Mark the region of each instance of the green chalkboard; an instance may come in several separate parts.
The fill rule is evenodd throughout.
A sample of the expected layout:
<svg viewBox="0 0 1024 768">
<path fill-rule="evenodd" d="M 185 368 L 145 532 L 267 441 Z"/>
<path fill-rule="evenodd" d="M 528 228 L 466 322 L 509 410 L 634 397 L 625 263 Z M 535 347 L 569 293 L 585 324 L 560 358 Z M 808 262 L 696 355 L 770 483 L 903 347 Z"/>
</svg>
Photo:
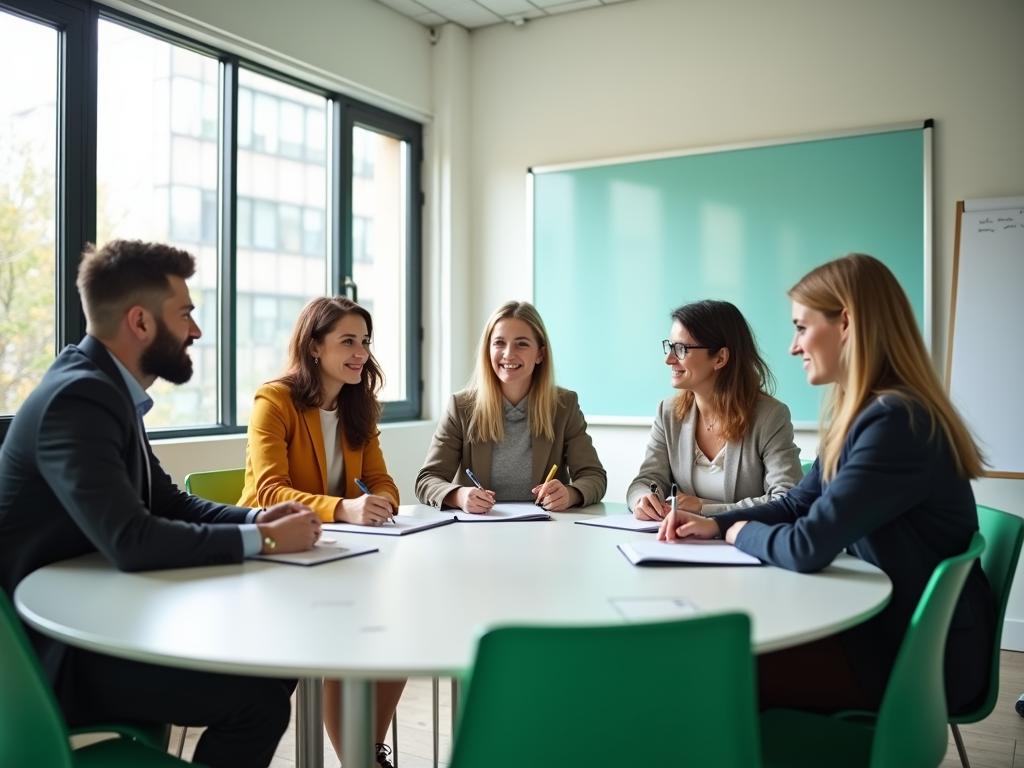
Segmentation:
<svg viewBox="0 0 1024 768">
<path fill-rule="evenodd" d="M 821 390 L 808 385 L 799 362 L 787 354 L 793 332 L 787 290 L 813 267 L 849 252 L 866 252 L 884 261 L 893 271 L 911 299 L 920 327 L 927 330 L 930 202 L 930 122 L 887 130 L 594 165 L 532 169 L 534 300 L 548 327 L 559 384 L 578 392 L 583 412 L 593 421 L 653 416 L 658 401 L 672 393 L 660 343 L 670 333 L 670 310 L 683 303 L 708 298 L 731 300 L 746 315 L 778 383 L 776 395 L 790 406 L 795 423 L 814 424 L 820 415 Z"/>
</svg>

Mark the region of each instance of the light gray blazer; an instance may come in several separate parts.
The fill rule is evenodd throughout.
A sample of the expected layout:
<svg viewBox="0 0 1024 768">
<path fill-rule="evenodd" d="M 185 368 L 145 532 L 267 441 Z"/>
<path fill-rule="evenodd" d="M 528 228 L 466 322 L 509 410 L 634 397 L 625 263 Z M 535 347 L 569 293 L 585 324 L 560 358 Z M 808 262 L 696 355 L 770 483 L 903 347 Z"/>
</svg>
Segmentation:
<svg viewBox="0 0 1024 768">
<path fill-rule="evenodd" d="M 789 409 L 784 403 L 766 395 L 761 395 L 755 408 L 754 423 L 741 441 L 728 443 L 724 466 L 725 503 L 704 503 L 702 512 L 706 515 L 762 504 L 784 495 L 801 481 L 803 475 Z M 651 483 L 656 483 L 663 498 L 668 495 L 671 483 L 676 483 L 680 493 L 695 495 L 691 479 L 695 458 L 696 407 L 691 407 L 682 421 L 675 415 L 674 398 L 667 398 L 659 404 L 645 458 L 638 474 L 627 491 L 628 509 L 633 510 L 641 497 L 649 493 Z"/>
<path fill-rule="evenodd" d="M 442 508 L 444 499 L 452 490 L 472 484 L 464 472 L 469 467 L 486 489 L 489 483 L 493 448 L 492 442 L 471 443 L 465 439 L 474 403 L 472 391 L 464 390 L 453 395 L 433 437 L 427 456 L 416 480 L 416 496 L 421 503 Z M 586 430 L 587 424 L 579 406 L 576 393 L 559 387 L 559 404 L 556 409 L 554 421 L 555 440 L 551 441 L 542 437 L 533 437 L 531 441 L 532 451 L 531 482 L 535 485 L 542 483 L 552 464 L 558 464 L 556 478 L 566 485 L 572 485 L 582 493 L 584 506 L 599 502 L 605 493 L 607 481 L 605 472 Z"/>
</svg>

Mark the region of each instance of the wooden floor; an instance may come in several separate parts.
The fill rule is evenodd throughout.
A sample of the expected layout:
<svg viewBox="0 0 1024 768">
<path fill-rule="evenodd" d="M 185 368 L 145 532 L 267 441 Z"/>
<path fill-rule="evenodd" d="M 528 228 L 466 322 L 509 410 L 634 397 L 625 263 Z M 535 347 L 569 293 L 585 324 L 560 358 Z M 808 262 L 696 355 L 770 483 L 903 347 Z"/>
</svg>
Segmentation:
<svg viewBox="0 0 1024 768">
<path fill-rule="evenodd" d="M 1015 713 L 1014 704 L 1024 691 L 1024 653 L 1004 651 L 1001 656 L 1000 695 L 994 712 L 983 722 L 960 727 L 973 768 L 1024 768 L 1024 719 Z M 399 768 L 428 768 L 432 767 L 431 686 L 429 679 L 410 680 L 399 707 Z M 451 733 L 450 686 L 447 679 L 442 679 L 440 689 L 441 713 L 440 764 L 446 767 L 451 748 Z M 279 747 L 271 768 L 295 768 L 294 728 L 290 728 Z M 961 764 L 951 736 L 942 768 L 958 768 Z M 338 768 L 340 762 L 331 749 L 325 735 L 325 768 Z M 186 739 L 185 755 L 190 756 L 199 732 L 191 728 Z M 177 745 L 177 732 L 172 735 L 171 745 Z"/>
</svg>

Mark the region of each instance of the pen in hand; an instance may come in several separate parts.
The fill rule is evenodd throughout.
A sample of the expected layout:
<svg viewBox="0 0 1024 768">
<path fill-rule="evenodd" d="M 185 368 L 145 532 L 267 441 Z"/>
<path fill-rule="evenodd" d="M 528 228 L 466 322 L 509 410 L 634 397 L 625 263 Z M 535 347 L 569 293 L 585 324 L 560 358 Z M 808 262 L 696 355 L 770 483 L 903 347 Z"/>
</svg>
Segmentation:
<svg viewBox="0 0 1024 768">
<path fill-rule="evenodd" d="M 367 486 L 363 482 L 360 478 L 356 478 L 354 481 L 357 486 L 364 494 L 368 495 L 373 495 Z M 388 521 L 394 524 L 394 520 L 393 515 L 389 514 Z"/>
<path fill-rule="evenodd" d="M 671 495 L 670 504 L 670 513 L 675 514 L 677 511 L 677 505 L 678 501 L 677 496 L 677 487 L 675 483 L 672 483 L 670 491 Z"/>
<path fill-rule="evenodd" d="M 558 466 L 557 464 L 553 464 L 546 477 L 542 485 L 545 485 L 553 479 L 556 473 Z M 535 501 L 535 506 L 542 506 L 540 501 L 540 497 L 538 493 L 538 497 Z"/>
</svg>

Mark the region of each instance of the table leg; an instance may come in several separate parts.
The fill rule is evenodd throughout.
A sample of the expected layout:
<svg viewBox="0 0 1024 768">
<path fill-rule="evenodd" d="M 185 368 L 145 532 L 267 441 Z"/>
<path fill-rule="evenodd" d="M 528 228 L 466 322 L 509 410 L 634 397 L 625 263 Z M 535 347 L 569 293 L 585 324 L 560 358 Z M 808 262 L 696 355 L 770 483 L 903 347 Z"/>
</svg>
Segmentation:
<svg viewBox="0 0 1024 768">
<path fill-rule="evenodd" d="M 375 764 L 374 750 L 375 742 L 375 681 L 345 678 L 342 682 L 342 720 L 341 724 L 342 744 L 342 763 L 345 768 L 374 768 Z"/>
<path fill-rule="evenodd" d="M 296 757 L 296 768 L 323 768 L 323 717 L 322 708 L 323 682 L 321 678 L 301 678 L 298 684 L 296 700 L 296 733 L 295 737 Z"/>
<path fill-rule="evenodd" d="M 458 711 L 458 707 L 460 688 L 460 682 L 458 677 L 453 676 L 451 679 L 451 726 L 452 742 L 453 748 L 455 739 Z"/>
</svg>

